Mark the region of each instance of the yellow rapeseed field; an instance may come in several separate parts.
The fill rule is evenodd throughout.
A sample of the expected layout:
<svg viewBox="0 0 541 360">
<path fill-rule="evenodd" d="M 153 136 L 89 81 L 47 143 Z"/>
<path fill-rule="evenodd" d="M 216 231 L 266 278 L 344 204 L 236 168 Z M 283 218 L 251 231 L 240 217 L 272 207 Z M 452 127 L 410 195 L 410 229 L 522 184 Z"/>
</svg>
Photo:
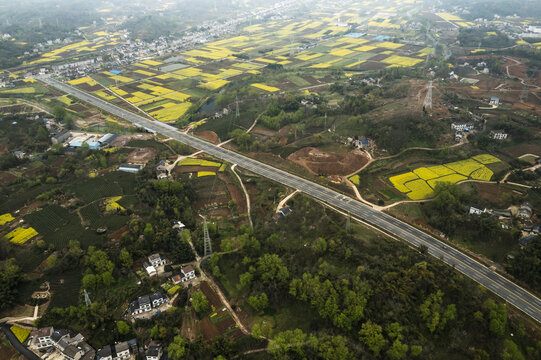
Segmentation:
<svg viewBox="0 0 541 360">
<path fill-rule="evenodd" d="M 420 178 L 417 175 L 412 172 L 397 175 L 389 178 L 390 181 L 394 186 L 396 188 L 401 192 L 406 193 L 410 191 L 411 190 L 404 185 L 404 184 L 410 181 L 415 180 Z"/>
<path fill-rule="evenodd" d="M 255 87 L 260 89 L 263 90 L 270 92 L 275 92 L 280 90 L 280 89 L 275 87 L 269 86 L 263 84 L 257 83 L 251 84 L 252 87 Z"/>
<path fill-rule="evenodd" d="M 7 214 L 0 215 L 0 226 L 2 226 L 14 220 L 15 218 L 9 213 L 5 213 Z"/>
<path fill-rule="evenodd" d="M 6 238 L 11 242 L 17 244 L 22 244 L 29 240 L 35 236 L 38 235 L 37 231 L 31 227 L 27 228 L 27 229 L 19 227 L 18 227 L 6 235 Z"/>
<path fill-rule="evenodd" d="M 419 200 L 424 199 L 432 195 L 433 191 L 431 187 L 422 179 L 417 179 L 419 180 L 414 180 L 406 183 L 406 187 L 411 191 L 406 194 L 412 200 Z"/>
</svg>

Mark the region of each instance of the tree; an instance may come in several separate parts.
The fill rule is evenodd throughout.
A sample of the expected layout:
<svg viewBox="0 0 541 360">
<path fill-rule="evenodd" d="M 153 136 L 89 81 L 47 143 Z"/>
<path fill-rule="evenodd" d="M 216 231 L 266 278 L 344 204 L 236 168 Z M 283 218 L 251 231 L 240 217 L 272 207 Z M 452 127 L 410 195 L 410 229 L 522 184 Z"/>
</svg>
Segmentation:
<svg viewBox="0 0 541 360">
<path fill-rule="evenodd" d="M 237 288 L 240 290 L 249 287 L 252 281 L 253 277 L 252 273 L 248 272 L 245 273 L 240 275 L 239 278 L 239 283 L 237 284 Z"/>
<path fill-rule="evenodd" d="M 176 243 L 176 245 L 173 251 L 173 260 L 177 263 L 184 263 L 192 261 L 195 259 L 195 255 L 191 247 L 187 241 L 183 239 L 179 239 Z M 184 232 L 187 230 L 183 231 Z"/>
<path fill-rule="evenodd" d="M 232 355 L 233 351 L 233 347 L 234 343 L 233 342 L 230 338 L 225 335 L 221 335 L 214 338 L 212 345 L 212 352 L 213 356 L 217 356 L 221 355 L 224 356 L 229 357 Z"/>
<path fill-rule="evenodd" d="M 442 330 L 445 326 L 448 321 L 454 319 L 456 315 L 456 307 L 454 304 L 448 305 L 445 311 L 443 309 L 443 292 L 439 290 L 436 293 L 430 294 L 423 304 L 421 304 L 420 309 L 422 318 L 425 322 L 430 332 L 433 333 L 437 330 Z"/>
<path fill-rule="evenodd" d="M 192 305 L 194 309 L 199 315 L 203 315 L 205 313 L 209 310 L 209 304 L 207 299 L 201 290 L 194 292 L 192 295 Z"/>
<path fill-rule="evenodd" d="M 301 330 L 299 328 L 294 330 L 287 330 L 277 334 L 273 340 L 269 342 L 268 347 L 269 351 L 275 358 L 280 359 L 288 358 L 288 354 L 291 353 L 301 358 L 304 358 L 304 351 L 303 346 L 307 343 L 313 343 L 318 341 L 312 336 L 310 337 Z"/>
<path fill-rule="evenodd" d="M 114 264 L 110 261 L 107 255 L 104 251 L 98 250 L 92 252 L 88 262 L 91 267 L 95 272 L 99 274 L 107 272 L 112 272 L 114 268 Z"/>
<path fill-rule="evenodd" d="M 270 322 L 263 319 L 260 319 L 258 322 L 253 325 L 252 330 L 252 334 L 254 337 L 258 337 L 269 338 L 272 336 L 272 325 Z"/>
<path fill-rule="evenodd" d="M 517 345 L 511 340 L 510 339 L 506 339 L 505 341 L 504 339 L 504 350 L 502 356 L 502 360 L 525 360 L 524 356 Z"/>
<path fill-rule="evenodd" d="M 248 298 L 248 302 L 252 308 L 253 307 L 257 312 L 262 312 L 268 305 L 268 298 L 266 294 L 267 293 L 262 292 L 259 296 L 255 295 L 251 296 Z"/>
<path fill-rule="evenodd" d="M 40 126 L 37 131 L 37 138 L 42 141 L 47 141 L 48 139 L 48 133 L 46 129 L 42 126 Z"/>
<path fill-rule="evenodd" d="M 421 345 L 411 345 L 410 348 L 410 355 L 416 357 L 414 356 L 419 356 L 422 352 L 423 349 Z"/>
<path fill-rule="evenodd" d="M 19 283 L 20 279 L 20 269 L 16 262 L 14 258 L 9 259 L 0 263 L 0 299 L 3 299 L 0 302 L 0 310 L 6 309 L 12 306 L 17 296 L 17 287 Z"/>
<path fill-rule="evenodd" d="M 126 335 L 130 332 L 131 328 L 125 321 L 117 321 L 117 324 L 116 322 L 118 333 L 121 335 Z"/>
<path fill-rule="evenodd" d="M 86 289 L 95 289 L 97 285 L 98 281 L 95 274 L 90 273 L 85 275 L 82 280 L 83 287 Z"/>
<path fill-rule="evenodd" d="M 507 324 L 507 311 L 505 305 L 501 304 L 496 304 L 492 299 L 488 299 L 483 303 L 483 308 L 488 311 L 489 329 L 492 333 L 501 337 L 505 336 L 505 332 Z"/>
<path fill-rule="evenodd" d="M 258 269 L 261 279 L 265 283 L 284 283 L 289 277 L 289 272 L 287 268 L 280 257 L 276 254 L 265 254 L 259 258 L 257 263 Z"/>
<path fill-rule="evenodd" d="M 344 360 L 351 359 L 351 353 L 347 345 L 347 340 L 342 336 L 333 336 L 328 339 L 319 343 L 318 350 L 318 354 L 322 359 L 329 360 Z"/>
<path fill-rule="evenodd" d="M 408 349 L 408 345 L 406 344 L 402 344 L 400 340 L 401 339 L 396 339 L 393 343 L 393 345 L 388 349 L 386 353 L 390 360 L 398 360 L 405 359 Z"/>
<path fill-rule="evenodd" d="M 67 114 L 67 112 L 65 108 L 59 105 L 58 105 L 53 108 L 53 114 L 55 118 L 63 122 Z"/>
<path fill-rule="evenodd" d="M 188 342 L 184 337 L 180 336 L 175 336 L 173 342 L 169 344 L 167 350 L 169 357 L 170 357 L 174 360 L 181 360 L 185 358 L 187 353 L 187 348 Z"/>
<path fill-rule="evenodd" d="M 107 287 L 108 287 L 114 284 L 115 282 L 115 278 L 113 277 L 111 272 L 107 271 L 108 272 L 105 272 L 100 275 L 102 283 Z"/>
<path fill-rule="evenodd" d="M 133 265 L 133 261 L 131 255 L 128 250 L 127 250 L 124 248 L 122 248 L 119 255 L 119 259 L 121 266 L 125 268 L 129 268 Z"/>
<path fill-rule="evenodd" d="M 388 341 L 384 337 L 382 333 L 382 327 L 379 325 L 368 321 L 363 324 L 361 329 L 359 332 L 359 337 L 360 341 L 366 345 L 370 351 L 372 351 L 377 358 L 381 352 L 387 345 Z"/>
<path fill-rule="evenodd" d="M 230 134 L 230 136 L 233 140 L 239 147 L 242 150 L 247 150 L 251 144 L 252 140 L 250 134 L 245 131 L 241 129 L 234 129 Z"/>
</svg>

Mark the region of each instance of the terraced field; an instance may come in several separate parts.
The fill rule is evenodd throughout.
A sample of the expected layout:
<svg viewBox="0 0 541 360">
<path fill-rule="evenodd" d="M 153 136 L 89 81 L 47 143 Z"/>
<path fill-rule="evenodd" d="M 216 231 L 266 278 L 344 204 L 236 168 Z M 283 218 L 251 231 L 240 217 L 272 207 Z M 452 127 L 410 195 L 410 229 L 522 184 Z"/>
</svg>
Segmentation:
<svg viewBox="0 0 541 360">
<path fill-rule="evenodd" d="M 456 183 L 468 179 L 485 181 L 489 181 L 493 176 L 493 172 L 486 165 L 500 162 L 500 160 L 493 156 L 488 154 L 481 154 L 468 159 L 436 166 L 424 167 L 417 168 L 410 172 L 390 177 L 389 180 L 394 187 L 399 191 L 405 194 L 412 200 L 420 200 L 425 199 L 433 195 L 433 190 L 438 183 Z"/>
</svg>

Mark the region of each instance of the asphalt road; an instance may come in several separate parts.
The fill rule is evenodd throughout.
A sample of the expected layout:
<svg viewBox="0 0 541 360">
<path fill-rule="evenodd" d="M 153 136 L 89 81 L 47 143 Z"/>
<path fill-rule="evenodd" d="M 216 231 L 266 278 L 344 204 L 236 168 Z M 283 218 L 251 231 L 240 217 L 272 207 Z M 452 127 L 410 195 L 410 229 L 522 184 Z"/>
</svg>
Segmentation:
<svg viewBox="0 0 541 360">
<path fill-rule="evenodd" d="M 438 258 L 502 298 L 537 321 L 541 323 L 541 300 L 521 287 L 468 256 L 410 225 L 382 212 L 376 210 L 356 200 L 325 187 L 229 150 L 218 147 L 205 141 L 180 132 L 174 127 L 157 121 L 153 121 L 120 108 L 96 97 L 49 77 L 40 77 L 39 79 L 56 88 L 137 125 L 177 140 L 225 161 L 238 165 L 248 170 L 292 188 L 297 189 L 342 210 L 408 242 L 412 245 L 418 247 L 422 245 L 426 246 L 430 255 Z"/>
<path fill-rule="evenodd" d="M 6 336 L 7 339 L 10 343 L 17 351 L 23 355 L 29 360 L 41 360 L 41 358 L 20 343 L 16 336 L 11 332 L 9 325 L 5 324 L 0 325 L 1 330 Z M 3 354 L 0 354 L 0 358 L 1 356 Z"/>
</svg>

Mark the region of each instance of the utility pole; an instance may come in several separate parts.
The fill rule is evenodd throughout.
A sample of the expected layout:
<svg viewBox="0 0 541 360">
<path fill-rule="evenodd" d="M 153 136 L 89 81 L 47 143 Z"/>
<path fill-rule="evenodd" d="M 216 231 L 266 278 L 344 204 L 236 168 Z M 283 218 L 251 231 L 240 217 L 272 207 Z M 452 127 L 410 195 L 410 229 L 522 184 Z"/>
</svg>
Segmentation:
<svg viewBox="0 0 541 360">
<path fill-rule="evenodd" d="M 204 257 L 206 257 L 212 254 L 212 246 L 207 224 L 206 219 L 206 217 L 202 216 L 203 217 L 203 221 L 204 241 Z"/>
<path fill-rule="evenodd" d="M 236 101 L 235 99 L 236 105 L 236 116 L 237 118 L 240 117 L 240 113 L 239 106 L 238 96 L 236 96 Z"/>
<path fill-rule="evenodd" d="M 83 294 L 85 301 L 86 306 L 88 307 L 92 304 L 88 293 L 86 290 L 87 289 L 84 289 Z"/>
</svg>

